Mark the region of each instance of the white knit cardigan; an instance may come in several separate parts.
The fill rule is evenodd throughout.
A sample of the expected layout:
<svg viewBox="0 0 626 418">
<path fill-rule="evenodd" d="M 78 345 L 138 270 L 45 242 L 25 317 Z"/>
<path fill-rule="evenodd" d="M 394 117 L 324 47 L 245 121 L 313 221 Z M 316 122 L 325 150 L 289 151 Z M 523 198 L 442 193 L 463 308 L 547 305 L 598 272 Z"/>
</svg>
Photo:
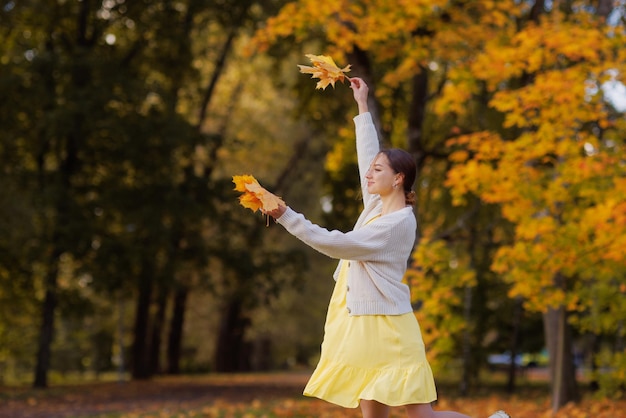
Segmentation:
<svg viewBox="0 0 626 418">
<path fill-rule="evenodd" d="M 289 208 L 277 221 L 290 233 L 311 247 L 332 258 L 341 259 L 334 275 L 335 281 L 343 263 L 348 263 L 347 290 L 346 304 L 349 315 L 397 315 L 412 312 L 409 288 L 402 281 L 415 240 L 416 232 L 416 221 L 411 205 L 385 215 L 368 224 L 368 220 L 381 215 L 382 203 L 379 195 L 368 194 L 365 174 L 374 158 L 380 150 L 376 131 L 370 113 L 364 113 L 355 117 L 356 137 L 358 161 L 364 207 L 352 231 L 346 233 L 336 230 L 331 231 L 312 223 L 302 215 Z"/>
</svg>

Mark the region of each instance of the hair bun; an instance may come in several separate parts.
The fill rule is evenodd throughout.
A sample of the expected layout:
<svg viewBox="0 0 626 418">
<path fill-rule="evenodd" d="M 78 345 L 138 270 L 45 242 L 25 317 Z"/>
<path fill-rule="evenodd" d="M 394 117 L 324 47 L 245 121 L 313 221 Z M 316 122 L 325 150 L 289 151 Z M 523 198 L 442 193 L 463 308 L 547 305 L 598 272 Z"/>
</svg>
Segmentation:
<svg viewBox="0 0 626 418">
<path fill-rule="evenodd" d="M 416 197 L 416 193 L 415 192 L 411 190 L 412 191 L 405 191 L 405 203 L 408 205 L 413 205 L 415 202 Z"/>
</svg>

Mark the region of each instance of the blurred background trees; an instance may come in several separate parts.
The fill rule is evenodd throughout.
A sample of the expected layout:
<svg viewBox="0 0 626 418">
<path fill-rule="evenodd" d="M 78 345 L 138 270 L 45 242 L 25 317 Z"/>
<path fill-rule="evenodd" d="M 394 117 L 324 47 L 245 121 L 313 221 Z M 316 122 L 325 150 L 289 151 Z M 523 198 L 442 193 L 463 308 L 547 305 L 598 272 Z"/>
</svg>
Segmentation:
<svg viewBox="0 0 626 418">
<path fill-rule="evenodd" d="M 514 390 L 517 355 L 548 350 L 554 409 L 578 397 L 576 368 L 584 366 L 603 393 L 614 393 L 624 382 L 624 325 L 626 194 L 624 154 L 625 120 L 625 97 L 624 2 L 596 1 L 256 1 L 24 1 L 4 1 L 0 10 L 2 139 L 0 146 L 0 380 L 13 381 L 29 373 L 34 386 L 47 387 L 51 376 L 76 371 L 95 374 L 115 370 L 139 379 L 162 373 L 260 370 L 316 363 L 334 262 L 310 251 L 279 228 L 237 206 L 231 175 L 251 173 L 300 212 L 330 228 L 349 229 L 359 210 L 351 117 L 355 114 L 351 91 L 343 85 L 316 92 L 313 81 L 296 71 L 307 53 L 331 55 L 340 66 L 352 64 L 352 75 L 364 78 L 372 88 L 372 111 L 384 144 L 405 148 L 415 156 L 419 168 L 418 207 L 419 237 L 408 278 L 434 368 L 455 367 L 463 394 L 478 384 L 489 353 L 510 353 L 508 388 Z"/>
</svg>

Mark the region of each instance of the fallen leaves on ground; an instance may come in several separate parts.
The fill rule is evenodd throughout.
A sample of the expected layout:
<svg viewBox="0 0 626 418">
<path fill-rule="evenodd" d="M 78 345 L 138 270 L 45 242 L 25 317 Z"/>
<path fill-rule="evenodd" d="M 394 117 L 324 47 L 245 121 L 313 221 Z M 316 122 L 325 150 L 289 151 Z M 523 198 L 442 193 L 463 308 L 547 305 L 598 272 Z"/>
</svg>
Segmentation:
<svg viewBox="0 0 626 418">
<path fill-rule="evenodd" d="M 250 418 L 256 417 L 277 418 L 281 417 L 302 418 L 360 418 L 360 409 L 344 409 L 317 399 L 307 398 L 300 394 L 308 378 L 307 373 L 268 373 L 264 374 L 250 374 L 162 377 L 140 382 L 108 383 L 53 387 L 45 391 L 28 389 L 4 388 L 0 391 L 0 417 L 15 418 L 75 418 L 79 417 L 110 418 Z M 440 393 L 440 399 L 435 406 L 435 410 L 455 410 L 477 418 L 485 418 L 498 409 L 505 409 L 515 418 L 626 418 L 626 400 L 594 399 L 589 397 L 577 404 L 568 404 L 553 416 L 550 407 L 550 397 L 546 389 L 523 389 L 516 396 L 508 396 L 496 390 L 483 389 L 480 394 L 467 398 L 459 398 Z M 389 418 L 406 417 L 403 408 L 393 408 Z"/>
</svg>

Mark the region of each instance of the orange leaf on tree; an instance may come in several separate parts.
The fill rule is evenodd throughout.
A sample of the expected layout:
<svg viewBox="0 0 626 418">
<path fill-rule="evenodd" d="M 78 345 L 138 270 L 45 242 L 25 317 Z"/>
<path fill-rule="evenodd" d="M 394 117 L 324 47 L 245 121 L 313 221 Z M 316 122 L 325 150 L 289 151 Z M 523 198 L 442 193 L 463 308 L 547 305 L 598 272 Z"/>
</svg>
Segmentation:
<svg viewBox="0 0 626 418">
<path fill-rule="evenodd" d="M 334 87 L 336 81 L 340 81 L 342 82 L 346 79 L 350 80 L 351 79 L 344 74 L 350 71 L 351 65 L 348 65 L 342 69 L 339 68 L 331 57 L 322 55 L 318 55 L 306 54 L 313 64 L 313 67 L 301 65 L 298 65 L 301 73 L 311 74 L 313 78 L 318 78 L 321 80 L 316 84 L 316 89 L 325 89 L 329 84 Z"/>
</svg>

